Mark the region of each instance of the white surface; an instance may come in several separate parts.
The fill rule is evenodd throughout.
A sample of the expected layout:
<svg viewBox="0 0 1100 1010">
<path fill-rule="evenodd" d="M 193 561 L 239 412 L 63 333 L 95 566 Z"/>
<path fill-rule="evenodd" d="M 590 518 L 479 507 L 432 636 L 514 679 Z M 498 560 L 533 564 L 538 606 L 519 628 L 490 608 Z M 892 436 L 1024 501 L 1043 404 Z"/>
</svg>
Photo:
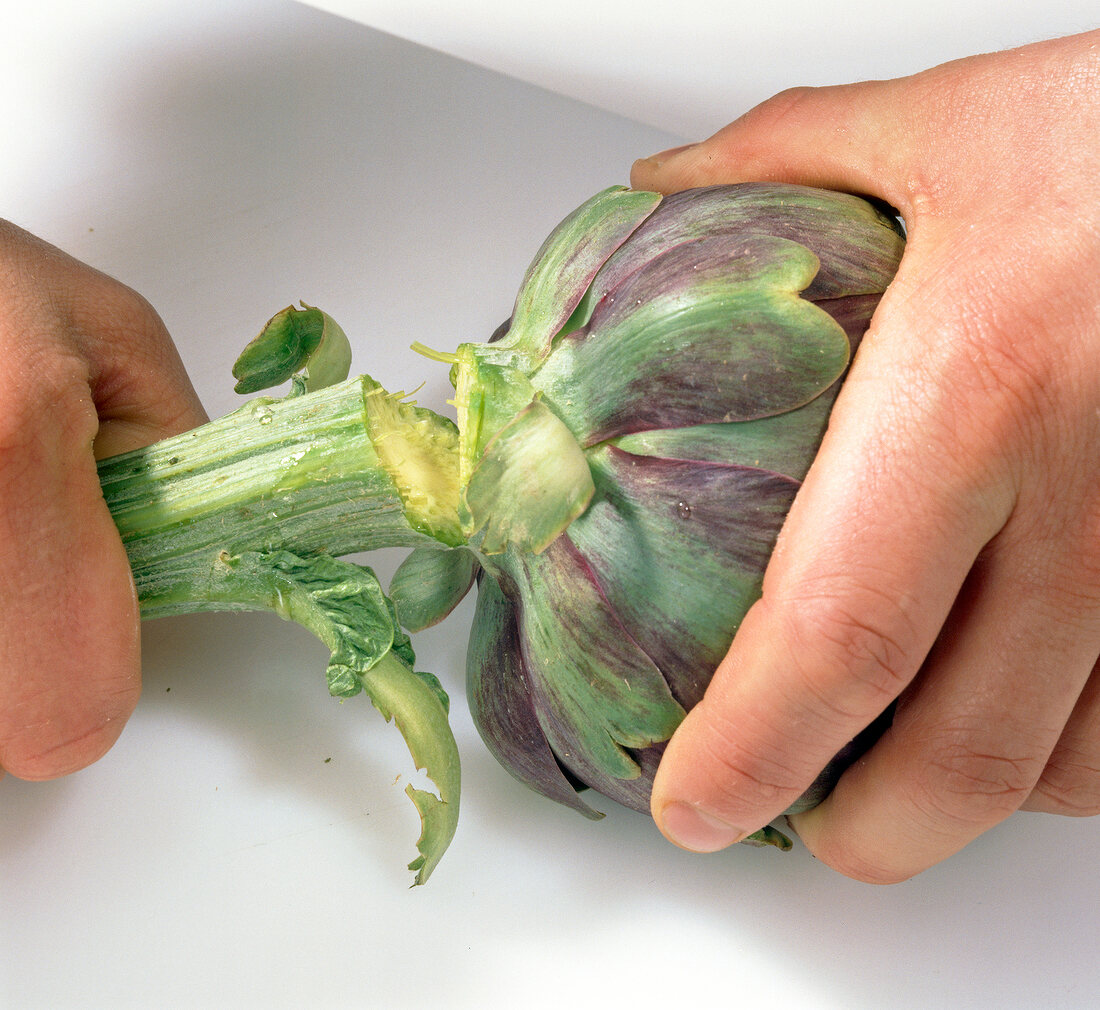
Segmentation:
<svg viewBox="0 0 1100 1010">
<path fill-rule="evenodd" d="M 730 0 L 567 0 L 532 4 L 503 0 L 314 0 L 315 6 L 350 17 L 399 36 L 690 139 L 702 139 L 768 96 L 793 85 L 816 85 L 904 75 L 952 59 L 1077 32 L 1100 25 L 1097 0 L 839 0 L 787 0 L 783 4 Z"/>
<path fill-rule="evenodd" d="M 745 849 L 696 858 L 665 845 L 646 818 L 605 804 L 609 817 L 594 825 L 525 791 L 491 761 L 472 730 L 461 691 L 467 610 L 416 642 L 421 663 L 450 689 L 465 775 L 462 822 L 453 848 L 426 888 L 407 889 L 417 819 L 403 792 L 409 769 L 399 738 L 360 698 L 340 704 L 324 692 L 324 651 L 297 627 L 260 616 L 182 618 L 145 627 L 146 694 L 116 748 L 93 768 L 55 783 L 0 782 L 0 1007 L 13 1010 L 152 1007 L 579 1008 L 601 1005 L 720 1007 L 763 1003 L 824 1010 L 1100 1006 L 1100 822 L 1019 815 L 947 863 L 904 885 L 879 890 L 841 878 L 806 856 Z M 448 392 L 443 371 L 406 349 L 414 339 L 442 349 L 487 334 L 508 313 L 520 275 L 548 229 L 587 194 L 624 178 L 629 162 L 675 138 L 303 6 L 208 3 L 80 6 L 37 5 L 6 23 L 0 99 L 8 139 L 0 166 L 0 212 L 138 288 L 162 311 L 212 413 L 234 405 L 229 369 L 239 348 L 273 311 L 300 297 L 329 309 L 354 340 L 357 366 L 394 388 L 429 379 L 419 401 L 440 407 Z"/>
</svg>

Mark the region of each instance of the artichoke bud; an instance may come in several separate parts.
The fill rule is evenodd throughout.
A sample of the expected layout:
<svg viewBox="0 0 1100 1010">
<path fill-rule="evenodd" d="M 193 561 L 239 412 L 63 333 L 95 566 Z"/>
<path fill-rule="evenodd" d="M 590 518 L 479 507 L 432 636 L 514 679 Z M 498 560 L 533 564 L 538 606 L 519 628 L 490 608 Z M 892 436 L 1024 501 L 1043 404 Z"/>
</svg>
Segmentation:
<svg viewBox="0 0 1100 1010">
<path fill-rule="evenodd" d="M 697 703 L 760 587 L 776 537 L 815 453 L 851 356 L 900 260 L 904 242 L 896 222 L 870 203 L 851 196 L 781 184 L 746 184 L 688 191 L 668 197 L 613 188 L 596 195 L 553 231 L 527 272 L 509 323 L 491 343 L 463 345 L 455 359 L 464 532 L 483 569 L 467 665 L 470 704 L 481 735 L 504 766 L 537 791 L 590 814 L 574 788 L 578 782 L 633 808 L 647 810 L 653 775 L 664 745 L 688 709 Z M 817 803 L 854 752 L 850 747 L 804 800 Z"/>
</svg>

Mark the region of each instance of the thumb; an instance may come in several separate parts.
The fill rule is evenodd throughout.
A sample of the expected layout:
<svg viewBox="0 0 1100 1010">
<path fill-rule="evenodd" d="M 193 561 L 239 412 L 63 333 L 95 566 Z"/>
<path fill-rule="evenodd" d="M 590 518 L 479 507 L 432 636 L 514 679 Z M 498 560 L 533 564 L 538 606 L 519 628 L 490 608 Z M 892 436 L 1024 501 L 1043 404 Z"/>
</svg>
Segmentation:
<svg viewBox="0 0 1100 1010">
<path fill-rule="evenodd" d="M 906 176 L 902 169 L 915 142 L 913 125 L 896 117 L 900 89 L 920 87 L 920 77 L 896 81 L 870 82 L 823 88 L 796 88 L 781 93 L 745 114 L 705 141 L 673 149 L 636 161 L 630 173 L 633 188 L 669 193 L 693 187 L 748 181 L 788 182 L 878 196 L 901 209 L 907 202 L 907 194 L 890 183 Z"/>
</svg>

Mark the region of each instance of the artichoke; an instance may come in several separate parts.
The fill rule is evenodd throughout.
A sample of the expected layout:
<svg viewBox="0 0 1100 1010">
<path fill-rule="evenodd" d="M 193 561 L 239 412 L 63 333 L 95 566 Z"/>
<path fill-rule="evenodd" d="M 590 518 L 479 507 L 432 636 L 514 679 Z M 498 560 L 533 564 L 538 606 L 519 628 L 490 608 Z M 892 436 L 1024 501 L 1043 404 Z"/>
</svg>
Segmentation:
<svg viewBox="0 0 1100 1010">
<path fill-rule="evenodd" d="M 454 834 L 459 806 L 459 762 L 440 682 L 419 670 L 407 634 L 443 619 L 476 582 L 478 595 L 467 661 L 468 703 L 487 746 L 511 773 L 541 794 L 595 817 L 580 793 L 586 786 L 629 807 L 645 811 L 661 749 L 702 692 L 759 589 L 776 536 L 816 450 L 850 359 L 900 259 L 904 243 L 895 218 L 857 197 L 780 184 L 745 184 L 687 191 L 670 197 L 613 187 L 587 201 L 553 230 L 526 273 L 510 318 L 487 343 L 464 343 L 453 353 L 424 352 L 450 364 L 457 416 L 453 421 L 387 391 L 367 375 L 347 379 L 351 348 L 341 329 L 318 308 L 287 309 L 276 315 L 236 361 L 237 391 L 251 393 L 291 380 L 287 395 L 258 397 L 206 427 L 100 463 L 100 481 L 129 556 L 144 617 L 208 610 L 270 610 L 303 624 L 329 646 L 328 685 L 334 696 L 365 694 L 400 730 L 437 791 L 409 788 L 422 821 L 416 882 L 426 881 Z M 382 546 L 412 547 L 385 595 L 372 571 L 343 557 Z M 815 804 L 866 740 L 856 740 L 831 763 L 798 806 Z M 790 844 L 768 828 L 755 841 Z"/>
<path fill-rule="evenodd" d="M 597 817 L 575 788 L 581 784 L 632 808 L 645 811 L 662 746 L 697 701 L 759 589 L 777 534 L 816 450 L 849 361 L 900 258 L 904 243 L 894 219 L 856 197 L 786 185 L 758 184 L 692 190 L 661 199 L 657 194 L 610 189 L 584 204 L 552 233 L 529 268 L 510 319 L 486 345 L 463 345 L 454 357 L 467 544 L 456 559 L 420 547 L 398 572 L 390 593 L 415 630 L 443 617 L 480 570 L 478 598 L 467 662 L 468 696 L 475 722 L 489 749 L 512 774 L 545 796 Z M 817 803 L 864 741 L 856 741 L 828 767 L 793 810 Z M 787 841 L 767 831 L 758 841 Z"/>
</svg>

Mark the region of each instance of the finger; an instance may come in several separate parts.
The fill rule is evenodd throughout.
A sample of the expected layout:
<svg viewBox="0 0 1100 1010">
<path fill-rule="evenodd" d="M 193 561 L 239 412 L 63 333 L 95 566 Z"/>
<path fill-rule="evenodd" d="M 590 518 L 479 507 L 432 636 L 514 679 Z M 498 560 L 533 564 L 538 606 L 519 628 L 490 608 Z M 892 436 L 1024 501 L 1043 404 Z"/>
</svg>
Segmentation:
<svg viewBox="0 0 1100 1010">
<path fill-rule="evenodd" d="M 871 82 L 824 88 L 798 88 L 783 92 L 745 114 L 704 142 L 674 149 L 635 162 L 630 173 L 633 188 L 671 192 L 693 187 L 744 181 L 781 181 L 878 195 L 899 207 L 907 201 L 907 194 L 890 183 L 905 176 L 899 170 L 913 148 L 919 123 L 900 120 L 894 112 L 900 90 L 915 88 L 910 81 Z"/>
<path fill-rule="evenodd" d="M 975 160 L 971 145 L 958 140 L 992 124 L 1006 157 L 1040 160 L 1049 153 L 1049 141 L 1014 112 L 1025 103 L 1034 108 L 1042 95 L 1073 107 L 1087 107 L 1095 88 L 1094 33 L 996 54 L 996 59 L 979 56 L 953 61 L 909 77 L 820 88 L 792 88 L 764 102 L 705 141 L 639 160 L 631 169 L 631 184 L 636 188 L 670 192 L 691 187 L 753 180 L 789 182 L 878 196 L 900 210 L 908 222 L 921 205 L 948 214 L 953 208 L 979 206 L 988 198 L 992 175 L 1000 167 L 998 156 Z M 1075 58 L 1077 72 L 1066 73 Z"/>
<path fill-rule="evenodd" d="M 1100 647 L 1100 583 L 1083 560 L 1092 545 L 1063 531 L 1057 537 L 1039 537 L 1033 523 L 1014 519 L 978 561 L 920 679 L 903 698 L 890 731 L 841 781 L 822 805 L 791 820 L 809 850 L 834 869 L 861 880 L 883 883 L 905 880 L 948 857 L 1018 809 L 1038 786 L 1080 697 Z M 1062 755 L 1062 802 L 1074 802 L 1069 782 L 1086 768 L 1075 762 L 1067 769 L 1067 756 L 1091 745 L 1078 737 Z M 1052 504 L 1042 522 L 1063 530 L 1080 528 L 1079 517 L 1048 515 L 1060 511 Z"/>
<path fill-rule="evenodd" d="M 13 378 L 26 385 L 35 381 L 34 365 L 52 353 L 67 351 L 86 363 L 88 389 L 100 420 L 95 439 L 96 455 L 102 457 L 144 445 L 203 423 L 207 418 L 169 333 L 153 307 L 138 293 L 45 242 L 5 222 L 0 222 L 0 237 L 11 298 L 27 300 L 32 292 L 47 293 L 53 313 L 46 320 L 28 304 L 22 307 L 20 333 L 8 326 L 9 345 L 18 342 L 22 353 L 8 351 L 24 363 L 25 374 Z"/>
<path fill-rule="evenodd" d="M 97 303 L 78 305 L 78 312 L 102 319 L 101 311 L 109 311 L 110 329 L 107 339 L 78 339 L 78 345 L 91 365 L 89 380 L 100 420 L 95 441 L 95 455 L 100 458 L 123 452 L 196 427 L 208 419 L 163 322 L 152 306 L 137 294 L 104 277 L 104 288 Z"/>
<path fill-rule="evenodd" d="M 1094 664 L 1091 675 L 1075 706 L 1073 711 L 1034 789 L 1022 806 L 1024 810 L 1075 816 L 1100 816 L 1100 660 Z"/>
</svg>

